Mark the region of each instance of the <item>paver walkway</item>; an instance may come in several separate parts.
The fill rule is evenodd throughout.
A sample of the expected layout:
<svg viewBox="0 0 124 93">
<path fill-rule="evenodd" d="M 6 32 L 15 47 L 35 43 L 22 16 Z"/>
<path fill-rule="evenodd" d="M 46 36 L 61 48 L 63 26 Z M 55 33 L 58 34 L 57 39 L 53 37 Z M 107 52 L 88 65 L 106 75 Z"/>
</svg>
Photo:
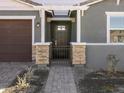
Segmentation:
<svg viewBox="0 0 124 93">
<path fill-rule="evenodd" d="M 77 93 L 76 89 L 76 85 L 75 84 L 73 75 L 72 70 L 73 69 L 69 66 L 67 66 L 61 65 L 63 66 L 57 65 L 55 65 L 51 67 L 50 72 L 47 83 L 46 82 L 45 93 Z"/>
</svg>

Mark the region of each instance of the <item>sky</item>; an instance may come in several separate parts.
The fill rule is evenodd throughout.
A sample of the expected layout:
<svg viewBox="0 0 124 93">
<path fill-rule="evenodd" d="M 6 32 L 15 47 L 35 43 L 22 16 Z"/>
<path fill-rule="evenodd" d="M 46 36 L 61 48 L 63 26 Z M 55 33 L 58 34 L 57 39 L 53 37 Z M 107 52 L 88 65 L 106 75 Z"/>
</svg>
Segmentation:
<svg viewBox="0 0 124 93">
<path fill-rule="evenodd" d="M 33 1 L 41 3 L 45 5 L 71 5 L 76 4 L 80 2 L 87 1 L 85 0 L 33 0 Z"/>
</svg>

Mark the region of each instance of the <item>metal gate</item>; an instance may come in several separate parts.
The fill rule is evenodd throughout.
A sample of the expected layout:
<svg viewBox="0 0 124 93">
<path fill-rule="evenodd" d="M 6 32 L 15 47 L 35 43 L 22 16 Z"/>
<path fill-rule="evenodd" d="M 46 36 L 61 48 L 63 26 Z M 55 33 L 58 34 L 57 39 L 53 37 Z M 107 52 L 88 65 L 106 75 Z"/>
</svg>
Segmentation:
<svg viewBox="0 0 124 93">
<path fill-rule="evenodd" d="M 66 46 L 52 46 L 51 49 L 51 59 L 50 64 L 53 65 L 67 65 L 65 66 L 70 65 L 71 65 L 70 54 L 70 46 L 68 45 Z"/>
<path fill-rule="evenodd" d="M 66 46 L 53 46 L 52 49 L 52 59 L 64 59 L 69 60 L 70 58 L 70 46 L 68 45 Z"/>
</svg>

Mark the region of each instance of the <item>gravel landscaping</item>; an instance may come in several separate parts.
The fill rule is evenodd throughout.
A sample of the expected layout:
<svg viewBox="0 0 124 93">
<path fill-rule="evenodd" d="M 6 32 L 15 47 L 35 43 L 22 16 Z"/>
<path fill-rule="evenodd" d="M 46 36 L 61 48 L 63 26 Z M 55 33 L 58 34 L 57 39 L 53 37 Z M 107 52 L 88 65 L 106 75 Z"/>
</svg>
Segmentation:
<svg viewBox="0 0 124 93">
<path fill-rule="evenodd" d="M 17 77 L 3 93 L 44 93 L 44 89 L 48 76 L 49 72 L 49 68 L 45 66 L 35 65 L 32 66 L 26 70 L 22 71 Z"/>
<path fill-rule="evenodd" d="M 107 73 L 108 72 L 104 70 L 92 71 L 92 72 L 88 69 L 82 66 L 75 66 L 74 68 L 73 66 L 73 71 L 75 79 L 76 86 L 78 91 L 78 93 L 124 93 L 124 72 L 117 71 L 114 75 L 113 73 L 110 77 Z"/>
</svg>

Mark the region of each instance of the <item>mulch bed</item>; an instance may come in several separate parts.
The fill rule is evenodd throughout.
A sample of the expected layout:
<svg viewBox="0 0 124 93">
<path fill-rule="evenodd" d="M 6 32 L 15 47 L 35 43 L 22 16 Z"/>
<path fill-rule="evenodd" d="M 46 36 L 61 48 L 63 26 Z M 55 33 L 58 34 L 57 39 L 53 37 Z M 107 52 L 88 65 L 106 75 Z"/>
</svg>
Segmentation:
<svg viewBox="0 0 124 93">
<path fill-rule="evenodd" d="M 86 74 L 81 80 L 81 78 L 77 80 L 75 80 L 78 92 L 81 93 L 124 93 L 124 72 L 118 71 L 117 73 L 110 76 L 107 74 L 107 71 L 95 71 L 97 72 L 93 72 Z M 78 75 L 82 74 L 80 72 L 82 71 L 79 71 Z M 76 73 L 78 72 L 77 70 Z M 76 77 L 74 78 L 76 79 Z"/>
<path fill-rule="evenodd" d="M 30 86 L 30 87 L 23 89 L 21 89 L 17 88 L 16 84 L 18 80 L 17 79 L 17 78 L 13 81 L 11 85 L 3 92 L 6 93 L 44 93 L 44 89 L 48 76 L 49 72 L 49 68 L 48 67 L 44 67 L 36 65 L 34 66 L 32 66 L 33 72 L 33 74 L 30 80 L 28 80 L 28 82 Z M 22 71 L 19 76 L 19 77 L 23 77 L 24 74 L 28 72 L 25 70 L 26 71 Z"/>
</svg>

